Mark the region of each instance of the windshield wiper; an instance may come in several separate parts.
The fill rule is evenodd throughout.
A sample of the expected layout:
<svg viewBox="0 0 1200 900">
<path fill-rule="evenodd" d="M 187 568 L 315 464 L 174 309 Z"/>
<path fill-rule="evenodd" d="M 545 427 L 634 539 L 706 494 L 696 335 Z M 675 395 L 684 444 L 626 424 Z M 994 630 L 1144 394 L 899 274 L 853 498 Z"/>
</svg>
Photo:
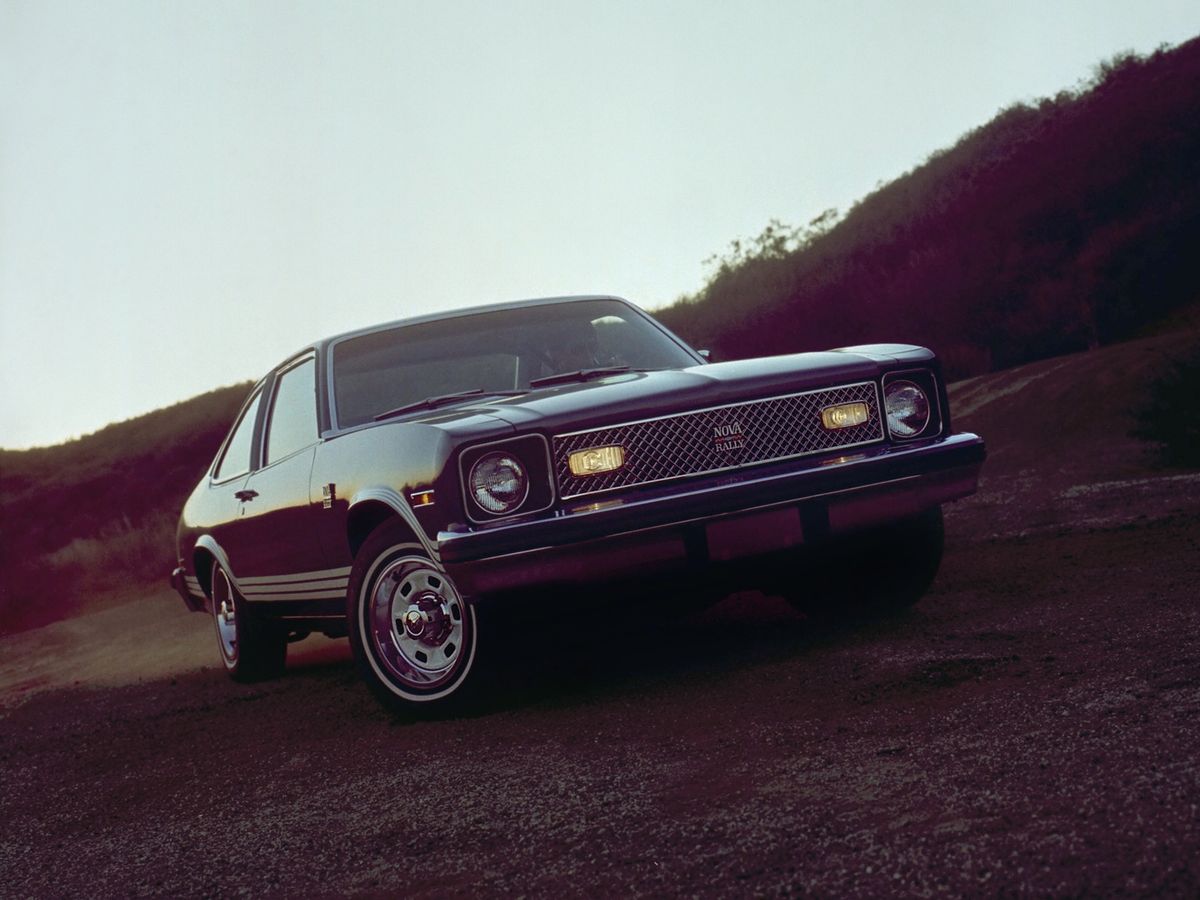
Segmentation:
<svg viewBox="0 0 1200 900">
<path fill-rule="evenodd" d="M 408 412 L 435 409 L 441 406 L 476 397 L 518 396 L 528 392 L 520 390 L 486 390 L 479 388 L 429 397 L 400 406 L 374 416 L 375 422 L 401 415 Z"/>
<path fill-rule="evenodd" d="M 571 382 L 583 382 L 597 378 L 631 371 L 631 367 L 626 365 L 581 369 L 538 378 L 530 380 L 530 387 L 535 388 Z"/>
</svg>

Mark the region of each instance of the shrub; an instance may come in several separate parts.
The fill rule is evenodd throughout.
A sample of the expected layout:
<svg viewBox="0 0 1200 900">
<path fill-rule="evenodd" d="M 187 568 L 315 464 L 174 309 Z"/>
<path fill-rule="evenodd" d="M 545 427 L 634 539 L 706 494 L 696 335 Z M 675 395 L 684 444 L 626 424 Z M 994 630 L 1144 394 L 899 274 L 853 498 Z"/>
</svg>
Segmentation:
<svg viewBox="0 0 1200 900">
<path fill-rule="evenodd" d="M 1196 413 L 1196 398 L 1200 396 L 1200 345 L 1188 355 L 1169 364 L 1150 386 L 1145 404 L 1135 412 L 1136 424 L 1132 432 L 1134 436 L 1158 443 L 1162 461 L 1168 465 L 1200 469 L 1200 417 Z"/>
</svg>

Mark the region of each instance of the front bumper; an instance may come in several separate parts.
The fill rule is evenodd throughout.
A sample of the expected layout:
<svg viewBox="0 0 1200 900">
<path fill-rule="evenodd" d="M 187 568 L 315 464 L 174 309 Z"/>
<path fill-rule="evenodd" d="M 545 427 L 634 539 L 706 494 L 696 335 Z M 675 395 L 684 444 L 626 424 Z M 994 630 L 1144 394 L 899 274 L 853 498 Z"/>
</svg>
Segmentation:
<svg viewBox="0 0 1200 900">
<path fill-rule="evenodd" d="M 803 460 L 669 486 L 631 498 L 584 502 L 535 519 L 505 523 L 470 531 L 446 531 L 438 534 L 440 558 L 462 589 L 472 595 L 656 574 L 774 551 L 894 521 L 975 492 L 986 451 L 984 441 L 975 434 L 962 433 L 916 445 L 874 448 L 867 452 L 817 461 Z"/>
</svg>

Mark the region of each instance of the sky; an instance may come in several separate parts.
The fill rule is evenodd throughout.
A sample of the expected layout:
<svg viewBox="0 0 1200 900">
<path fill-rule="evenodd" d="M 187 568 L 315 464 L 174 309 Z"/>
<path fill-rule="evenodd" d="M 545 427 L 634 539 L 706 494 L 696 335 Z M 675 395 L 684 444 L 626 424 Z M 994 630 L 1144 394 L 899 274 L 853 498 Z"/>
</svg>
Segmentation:
<svg viewBox="0 0 1200 900">
<path fill-rule="evenodd" d="M 0 0 L 0 447 L 19 448 L 56 443 L 224 385 L 255 378 L 311 340 L 357 327 L 437 310 L 537 296 L 612 292 L 652 309 L 702 288 L 709 270 L 702 261 L 777 219 L 799 226 L 831 207 L 843 210 L 1015 102 L 1051 95 L 1089 79 L 1098 63 L 1122 51 L 1146 52 L 1200 35 L 1200 2 L 1168 0 L 789 2 L 569 2 L 157 2 Z"/>
</svg>

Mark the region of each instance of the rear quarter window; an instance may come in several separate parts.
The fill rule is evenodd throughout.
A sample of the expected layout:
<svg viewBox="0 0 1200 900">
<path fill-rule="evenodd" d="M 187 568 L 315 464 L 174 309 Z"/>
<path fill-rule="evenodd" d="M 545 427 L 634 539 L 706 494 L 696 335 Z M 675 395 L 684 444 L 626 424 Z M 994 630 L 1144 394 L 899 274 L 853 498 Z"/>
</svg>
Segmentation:
<svg viewBox="0 0 1200 900">
<path fill-rule="evenodd" d="M 315 382 L 315 361 L 311 358 L 285 371 L 277 380 L 269 418 L 264 466 L 312 444 L 318 437 Z"/>
<path fill-rule="evenodd" d="M 261 390 L 246 408 L 241 418 L 237 424 L 214 472 L 214 480 L 220 481 L 250 472 L 251 454 L 255 426 L 261 395 Z"/>
</svg>

